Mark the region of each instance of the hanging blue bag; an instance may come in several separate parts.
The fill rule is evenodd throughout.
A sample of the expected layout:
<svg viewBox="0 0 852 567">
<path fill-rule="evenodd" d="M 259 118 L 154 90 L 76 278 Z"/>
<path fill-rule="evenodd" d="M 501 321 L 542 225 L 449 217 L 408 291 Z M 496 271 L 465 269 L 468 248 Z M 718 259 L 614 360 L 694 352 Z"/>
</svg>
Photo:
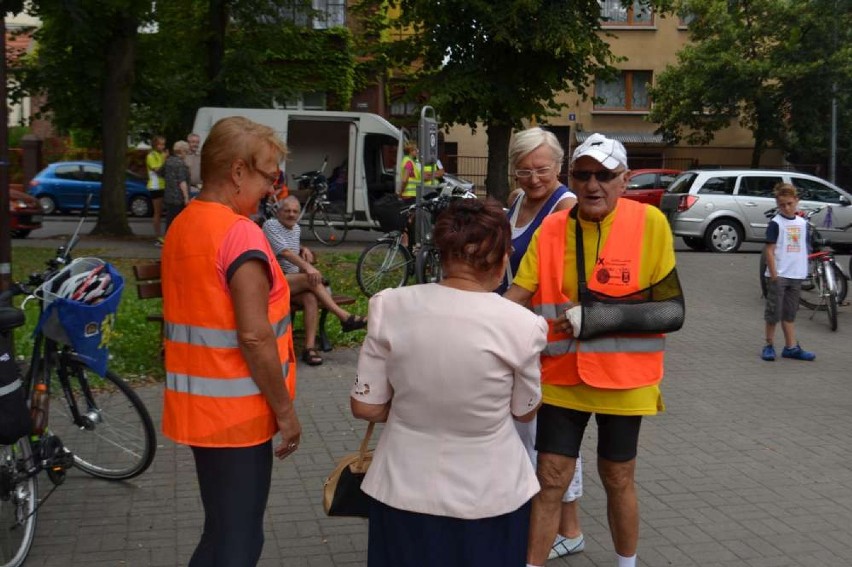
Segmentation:
<svg viewBox="0 0 852 567">
<path fill-rule="evenodd" d="M 94 297 L 81 291 L 73 294 L 75 298 L 70 298 L 65 291 L 51 290 L 47 281 L 40 295 L 45 306 L 34 333 L 41 332 L 47 337 L 62 344 L 70 345 L 84 363 L 101 376 L 105 374 L 108 360 L 109 344 L 112 337 L 115 321 L 115 314 L 118 308 L 124 286 L 124 280 L 118 271 L 110 264 L 94 258 L 82 258 L 76 260 L 62 271 L 68 274 L 59 273 L 52 279 L 54 285 L 66 281 L 71 277 L 97 270 L 100 275 L 108 274 L 110 281 L 110 287 Z"/>
</svg>

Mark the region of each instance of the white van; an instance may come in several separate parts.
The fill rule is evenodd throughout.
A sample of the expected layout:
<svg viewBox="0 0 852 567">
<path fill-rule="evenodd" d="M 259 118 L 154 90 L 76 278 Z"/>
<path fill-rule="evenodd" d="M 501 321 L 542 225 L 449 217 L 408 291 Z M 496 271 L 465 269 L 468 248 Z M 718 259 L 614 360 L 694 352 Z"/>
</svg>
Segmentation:
<svg viewBox="0 0 852 567">
<path fill-rule="evenodd" d="M 326 159 L 328 165 L 324 174 L 329 178 L 338 166 L 346 166 L 347 178 L 345 194 L 339 197 L 344 200 L 350 228 L 378 228 L 378 223 L 371 215 L 370 204 L 385 193 L 392 193 L 399 182 L 398 164 L 403 158 L 403 133 L 381 116 L 369 113 L 352 112 L 271 109 L 201 107 L 197 112 L 193 129 L 200 137 L 202 145 L 214 123 L 223 118 L 233 116 L 243 116 L 259 123 L 272 127 L 287 144 L 290 152 L 287 162 L 283 165 L 291 190 L 295 188 L 291 180 L 303 172 L 320 169 Z"/>
</svg>

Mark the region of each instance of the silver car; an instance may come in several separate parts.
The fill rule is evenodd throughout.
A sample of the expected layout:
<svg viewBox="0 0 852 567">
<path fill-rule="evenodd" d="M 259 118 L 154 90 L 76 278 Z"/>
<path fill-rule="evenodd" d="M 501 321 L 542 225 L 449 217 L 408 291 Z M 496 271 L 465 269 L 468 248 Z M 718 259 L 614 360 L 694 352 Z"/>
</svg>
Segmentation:
<svg viewBox="0 0 852 567">
<path fill-rule="evenodd" d="M 800 208 L 813 209 L 823 207 L 811 220 L 823 236 L 831 241 L 833 247 L 839 252 L 852 251 L 852 195 L 839 187 L 812 175 L 782 170 L 710 169 L 685 171 L 674 180 L 662 197 L 660 207 L 667 216 L 675 235 L 682 237 L 687 246 L 696 250 L 708 249 L 715 252 L 736 252 L 743 242 L 763 242 L 769 220 L 764 214 L 775 206 L 773 188 L 782 181 L 796 186 L 800 199 Z"/>
</svg>

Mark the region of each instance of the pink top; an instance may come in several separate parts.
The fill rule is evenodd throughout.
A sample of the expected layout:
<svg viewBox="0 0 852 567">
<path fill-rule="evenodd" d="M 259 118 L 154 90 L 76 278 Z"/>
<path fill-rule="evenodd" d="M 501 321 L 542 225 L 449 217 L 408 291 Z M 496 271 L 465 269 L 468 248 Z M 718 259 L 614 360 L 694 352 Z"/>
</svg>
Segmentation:
<svg viewBox="0 0 852 567">
<path fill-rule="evenodd" d="M 254 222 L 247 218 L 241 218 L 230 228 L 217 252 L 216 263 L 220 284 L 224 290 L 229 290 L 228 279 L 238 267 L 246 261 L 254 259 L 260 260 L 266 264 L 270 287 L 270 302 L 279 298 L 284 292 L 288 285 L 269 243 L 263 232 Z"/>
<path fill-rule="evenodd" d="M 350 396 L 365 403 L 382 404 L 392 399 L 390 412 L 362 487 L 365 493 L 390 506 L 407 511 L 467 519 L 492 517 L 516 510 L 540 490 L 532 465 L 513 424 L 512 415 L 524 415 L 533 409 L 540 400 L 540 352 L 546 344 L 546 320 L 496 294 L 456 290 L 435 283 L 381 291 L 370 300 L 368 333 L 360 353 L 357 379 Z"/>
</svg>

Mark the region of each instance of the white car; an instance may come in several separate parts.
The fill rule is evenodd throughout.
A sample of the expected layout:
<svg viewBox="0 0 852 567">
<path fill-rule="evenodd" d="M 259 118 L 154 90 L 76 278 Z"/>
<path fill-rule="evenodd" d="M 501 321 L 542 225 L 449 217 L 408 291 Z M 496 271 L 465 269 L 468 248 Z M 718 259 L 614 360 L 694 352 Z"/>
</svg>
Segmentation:
<svg viewBox="0 0 852 567">
<path fill-rule="evenodd" d="M 686 170 L 674 180 L 662 197 L 660 207 L 667 216 L 674 234 L 682 237 L 687 246 L 696 250 L 708 249 L 715 252 L 736 252 L 743 242 L 764 242 L 769 219 L 764 215 L 766 211 L 775 207 L 773 188 L 782 181 L 796 186 L 800 199 L 800 208 L 813 209 L 823 207 L 811 220 L 824 238 L 828 239 L 835 250 L 846 253 L 852 249 L 852 194 L 818 177 L 793 171 L 745 169 Z"/>
</svg>

